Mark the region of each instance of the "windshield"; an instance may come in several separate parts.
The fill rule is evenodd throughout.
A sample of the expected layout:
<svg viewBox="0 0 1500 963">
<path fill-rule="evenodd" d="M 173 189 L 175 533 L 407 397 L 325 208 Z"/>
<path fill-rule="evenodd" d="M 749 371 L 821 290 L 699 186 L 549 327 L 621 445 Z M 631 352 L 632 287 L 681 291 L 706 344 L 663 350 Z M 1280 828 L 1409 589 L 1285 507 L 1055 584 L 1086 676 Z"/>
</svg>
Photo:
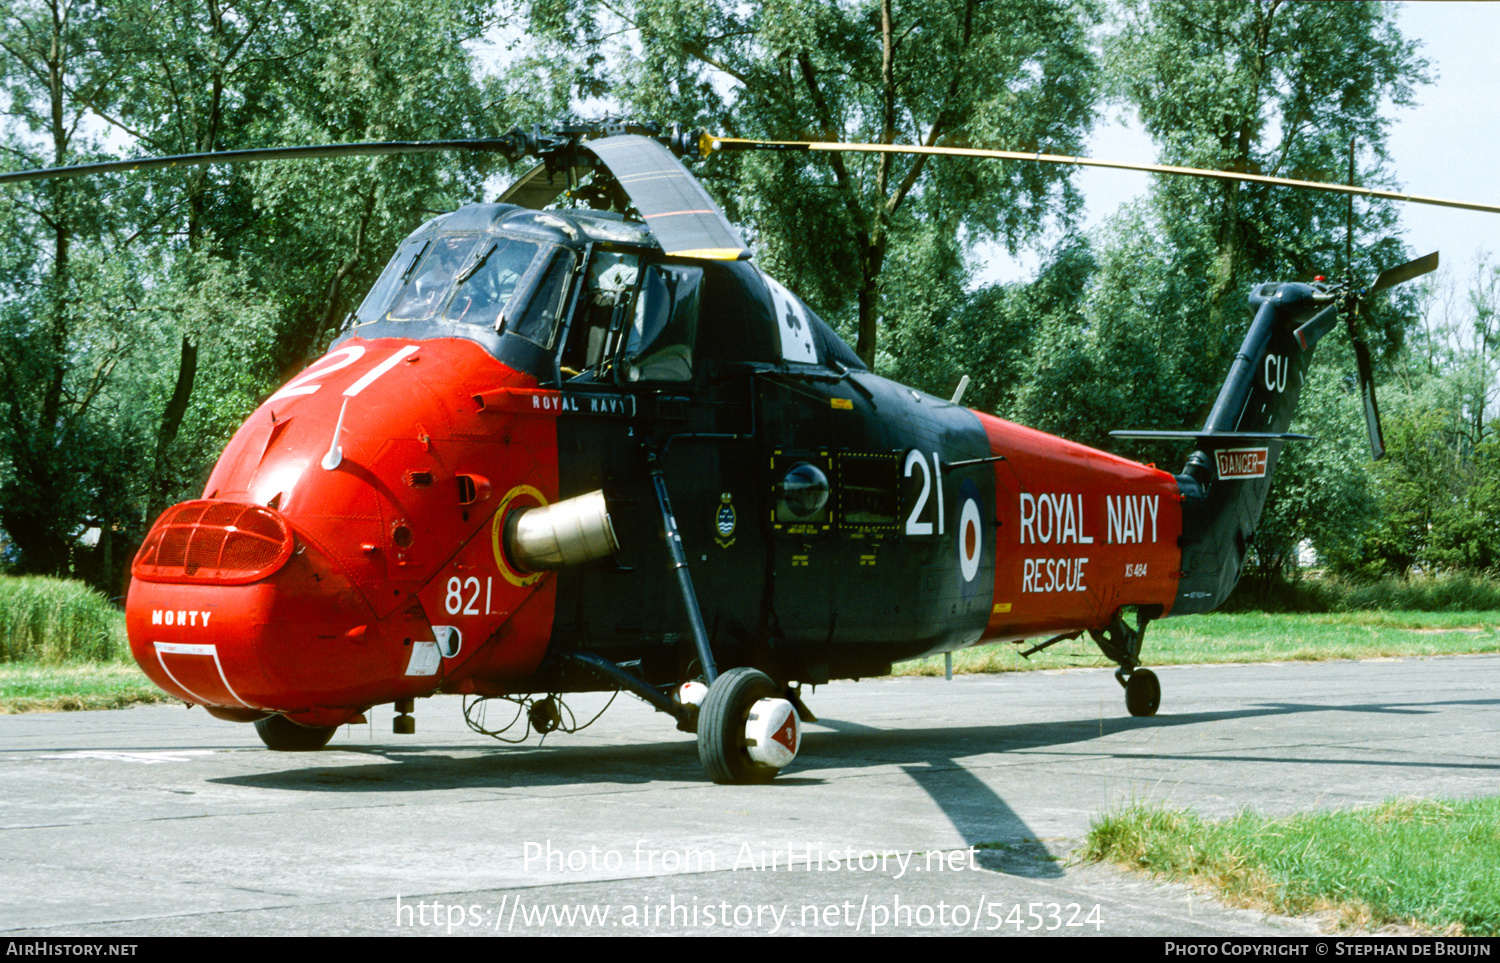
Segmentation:
<svg viewBox="0 0 1500 963">
<path fill-rule="evenodd" d="M 476 235 L 436 237 L 387 314 L 391 320 L 425 320 L 433 317 L 451 289 L 454 279 L 480 240 Z"/>
<path fill-rule="evenodd" d="M 407 280 L 418 258 L 424 253 L 429 242 L 429 238 L 417 238 L 406 241 L 388 264 L 356 312 L 358 323 L 366 323 L 380 318 L 395 291 Z"/>
<path fill-rule="evenodd" d="M 459 273 L 452 298 L 444 315 L 447 320 L 495 328 L 516 293 L 519 283 L 538 253 L 539 244 L 507 238 L 482 241 L 470 256 L 470 265 Z"/>
<path fill-rule="evenodd" d="M 523 292 L 523 283 L 534 262 L 541 260 L 542 245 L 536 242 L 492 235 L 445 235 L 409 242 L 400 249 L 359 309 L 357 317 L 360 324 L 383 320 L 400 321 L 427 321 L 441 316 L 445 321 L 483 326 L 497 331 L 509 305 Z"/>
</svg>

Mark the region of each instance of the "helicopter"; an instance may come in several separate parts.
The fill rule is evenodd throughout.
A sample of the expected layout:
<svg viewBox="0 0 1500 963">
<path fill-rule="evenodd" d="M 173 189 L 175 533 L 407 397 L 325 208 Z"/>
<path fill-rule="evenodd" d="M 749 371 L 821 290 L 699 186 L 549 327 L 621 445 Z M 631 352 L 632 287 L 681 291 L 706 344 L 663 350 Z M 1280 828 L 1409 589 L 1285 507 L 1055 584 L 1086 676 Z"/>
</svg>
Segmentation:
<svg viewBox="0 0 1500 963">
<path fill-rule="evenodd" d="M 521 130 L 483 141 L 364 144 L 222 152 L 0 175 L 0 181 L 206 163 L 464 149 L 540 159 L 493 203 L 471 204 L 423 223 L 403 242 L 326 353 L 260 403 L 224 449 L 199 498 L 169 508 L 153 525 L 134 559 L 126 611 L 131 653 L 161 689 L 222 719 L 252 723 L 271 750 L 316 750 L 375 705 L 395 704 L 394 732 L 414 733 L 413 700 L 441 693 L 511 701 L 539 733 L 565 727 L 565 693 L 630 691 L 695 735 L 701 763 L 715 783 L 767 783 L 795 757 L 807 720 L 802 686 L 889 674 L 894 663 L 984 643 L 1038 640 L 1023 655 L 1087 633 L 1116 667 L 1130 715 L 1154 715 L 1161 684 L 1140 656 L 1150 621 L 1214 610 L 1237 585 L 1283 445 L 1308 437 L 1288 432 L 1315 344 L 1343 320 L 1354 342 L 1373 455 L 1383 452 L 1369 356 L 1354 321 L 1362 298 L 1436 268 L 1436 254 L 1384 271 L 1367 291 L 1351 282 L 1265 283 L 1250 292 L 1251 326 L 1202 429 L 1114 435 L 1183 441 L 1192 451 L 1178 475 L 1005 421 L 939 397 L 876 376 L 808 305 L 752 262 L 750 248 L 680 159 L 727 150 L 872 150 L 1117 166 L 1491 209 L 1362 188 L 1220 172 L 975 149 L 750 141 L 649 124 Z M 565 193 L 592 206 L 545 209 Z"/>
</svg>

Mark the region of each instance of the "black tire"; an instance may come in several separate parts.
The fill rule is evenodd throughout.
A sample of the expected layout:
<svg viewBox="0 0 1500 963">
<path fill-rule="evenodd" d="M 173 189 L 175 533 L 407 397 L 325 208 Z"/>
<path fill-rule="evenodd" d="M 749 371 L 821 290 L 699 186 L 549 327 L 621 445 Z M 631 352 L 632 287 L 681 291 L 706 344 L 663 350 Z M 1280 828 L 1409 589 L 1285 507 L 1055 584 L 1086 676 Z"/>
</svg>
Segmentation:
<svg viewBox="0 0 1500 963">
<path fill-rule="evenodd" d="M 781 691 L 764 672 L 741 666 L 721 674 L 710 687 L 701 707 L 697 728 L 700 760 L 714 782 L 721 784 L 762 784 L 770 782 L 780 770 L 757 762 L 750 757 L 743 743 L 744 729 L 751 707 L 762 698 L 779 697 Z"/>
<path fill-rule="evenodd" d="M 1137 669 L 1131 674 L 1126 686 L 1125 694 L 1127 709 L 1132 716 L 1143 717 L 1153 717 L 1159 708 L 1161 691 L 1159 682 L 1154 673 L 1147 669 Z"/>
<path fill-rule="evenodd" d="M 298 724 L 281 715 L 271 715 L 254 723 L 257 733 L 268 748 L 277 751 L 315 751 L 324 748 L 337 730 L 337 727 L 309 727 Z"/>
</svg>

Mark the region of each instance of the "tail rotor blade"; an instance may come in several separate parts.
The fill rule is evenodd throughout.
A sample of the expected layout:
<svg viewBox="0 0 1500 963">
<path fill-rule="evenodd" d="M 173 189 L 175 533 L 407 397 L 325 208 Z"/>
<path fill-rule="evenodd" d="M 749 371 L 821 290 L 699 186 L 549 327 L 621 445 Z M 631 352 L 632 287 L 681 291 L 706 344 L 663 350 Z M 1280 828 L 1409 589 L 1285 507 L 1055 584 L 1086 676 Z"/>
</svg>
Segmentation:
<svg viewBox="0 0 1500 963">
<path fill-rule="evenodd" d="M 1436 270 L 1439 265 L 1439 252 L 1433 252 L 1428 255 L 1382 271 L 1371 288 L 1371 293 L 1411 280 Z"/>
<path fill-rule="evenodd" d="M 1385 450 L 1373 379 L 1371 359 L 1369 349 L 1362 339 L 1355 337 L 1353 343 L 1357 362 L 1361 401 L 1371 449 L 1372 458 L 1376 461 L 1384 457 Z"/>
</svg>

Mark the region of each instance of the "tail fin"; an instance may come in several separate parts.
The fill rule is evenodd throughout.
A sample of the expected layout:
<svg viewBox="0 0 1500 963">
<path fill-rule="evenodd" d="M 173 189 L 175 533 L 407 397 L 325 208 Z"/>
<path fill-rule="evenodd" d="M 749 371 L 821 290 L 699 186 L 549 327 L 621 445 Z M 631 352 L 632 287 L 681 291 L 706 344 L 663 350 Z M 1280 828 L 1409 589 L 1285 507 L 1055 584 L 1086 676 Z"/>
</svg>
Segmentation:
<svg viewBox="0 0 1500 963">
<path fill-rule="evenodd" d="M 1177 481 L 1183 497 L 1182 570 L 1173 615 L 1210 611 L 1223 602 L 1237 584 L 1253 540 L 1283 444 L 1290 440 L 1305 440 L 1307 436 L 1287 434 L 1311 359 L 1314 342 L 1331 327 L 1336 310 L 1329 292 L 1303 284 L 1284 283 L 1260 285 L 1249 297 L 1255 318 L 1203 429 L 1197 432 L 1111 432 L 1118 437 L 1154 438 L 1191 437 L 1197 443 Z"/>
</svg>

